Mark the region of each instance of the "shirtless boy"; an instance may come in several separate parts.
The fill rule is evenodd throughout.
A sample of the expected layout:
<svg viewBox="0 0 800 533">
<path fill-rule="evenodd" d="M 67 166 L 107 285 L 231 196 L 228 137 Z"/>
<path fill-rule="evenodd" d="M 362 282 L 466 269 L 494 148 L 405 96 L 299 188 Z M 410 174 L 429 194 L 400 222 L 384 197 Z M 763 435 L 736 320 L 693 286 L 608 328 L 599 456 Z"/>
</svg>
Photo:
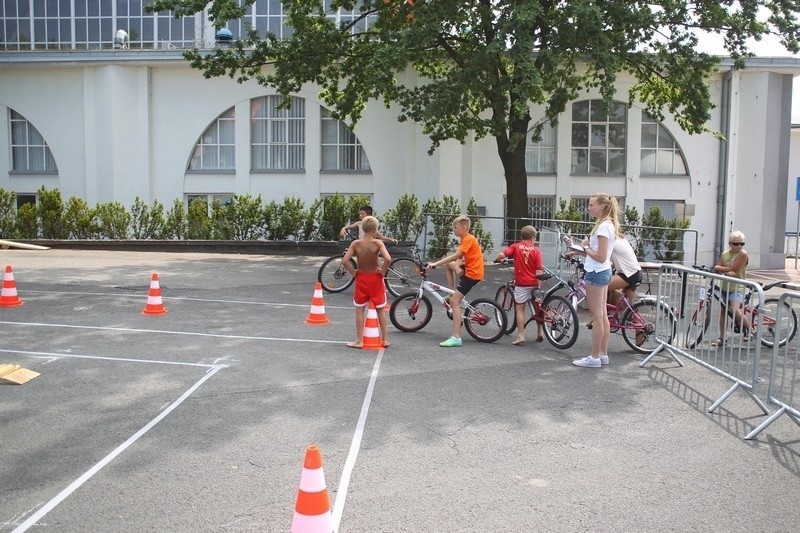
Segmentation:
<svg viewBox="0 0 800 533">
<path fill-rule="evenodd" d="M 383 347 L 389 346 L 386 312 L 387 299 L 384 283 L 384 278 L 391 262 L 391 258 L 383 241 L 376 237 L 378 224 L 377 219 L 371 216 L 365 216 L 362 221 L 361 227 L 364 236 L 352 242 L 343 259 L 343 265 L 356 278 L 354 301 L 356 308 L 356 340 L 346 344 L 352 348 L 362 348 L 363 333 L 365 322 L 365 308 L 371 301 L 377 311 Z M 355 257 L 358 267 L 354 269 L 350 259 Z M 379 267 L 379 254 L 383 261 Z"/>
</svg>

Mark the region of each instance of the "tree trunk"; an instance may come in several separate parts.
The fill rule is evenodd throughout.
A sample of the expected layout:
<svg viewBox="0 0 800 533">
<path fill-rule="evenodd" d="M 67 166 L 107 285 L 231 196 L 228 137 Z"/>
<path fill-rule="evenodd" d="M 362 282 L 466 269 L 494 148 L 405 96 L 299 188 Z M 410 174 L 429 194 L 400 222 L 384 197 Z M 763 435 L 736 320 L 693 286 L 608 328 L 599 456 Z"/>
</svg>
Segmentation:
<svg viewBox="0 0 800 533">
<path fill-rule="evenodd" d="M 525 157 L 526 139 L 523 133 L 522 141 L 518 142 L 514 150 L 509 153 L 508 149 L 509 143 L 505 137 L 497 137 L 498 152 L 503 165 L 506 184 L 506 211 L 505 216 L 507 220 L 505 238 L 509 242 L 519 241 L 519 228 L 530 223 L 530 216 L 528 210 L 527 176 L 525 166 Z M 527 129 L 527 121 L 519 125 L 524 133 Z"/>
</svg>

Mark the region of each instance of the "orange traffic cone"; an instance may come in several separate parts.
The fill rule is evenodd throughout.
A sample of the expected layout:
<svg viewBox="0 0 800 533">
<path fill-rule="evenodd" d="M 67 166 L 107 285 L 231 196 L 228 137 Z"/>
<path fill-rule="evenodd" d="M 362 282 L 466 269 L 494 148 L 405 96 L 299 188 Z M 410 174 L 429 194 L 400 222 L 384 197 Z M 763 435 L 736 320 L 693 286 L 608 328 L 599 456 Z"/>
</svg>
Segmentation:
<svg viewBox="0 0 800 533">
<path fill-rule="evenodd" d="M 11 266 L 7 265 L 2 285 L 2 289 L 0 292 L 0 306 L 5 307 L 21 306 L 24 302 L 18 296 Z"/>
<path fill-rule="evenodd" d="M 329 498 L 324 477 L 322 457 L 319 447 L 315 445 L 309 445 L 306 451 L 291 529 L 291 533 L 331 533 L 333 529 Z"/>
<path fill-rule="evenodd" d="M 372 302 L 370 302 L 366 315 L 364 328 L 362 338 L 362 345 L 363 349 L 382 349 L 383 346 L 378 318 L 377 311 Z"/>
<path fill-rule="evenodd" d="M 167 313 L 162 301 L 158 275 L 154 272 L 152 275 L 150 287 L 148 293 L 147 303 L 145 307 L 142 311 L 142 314 L 153 315 L 163 315 Z"/>
<path fill-rule="evenodd" d="M 305 322 L 308 324 L 323 325 L 330 323 L 325 311 L 321 283 L 317 281 L 312 299 L 310 312 Z"/>
</svg>

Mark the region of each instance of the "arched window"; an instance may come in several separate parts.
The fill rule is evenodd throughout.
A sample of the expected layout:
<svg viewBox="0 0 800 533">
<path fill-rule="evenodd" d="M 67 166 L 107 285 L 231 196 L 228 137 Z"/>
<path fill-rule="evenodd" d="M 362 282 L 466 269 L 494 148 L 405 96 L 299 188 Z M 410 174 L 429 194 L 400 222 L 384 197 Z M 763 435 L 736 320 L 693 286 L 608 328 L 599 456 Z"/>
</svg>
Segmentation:
<svg viewBox="0 0 800 533">
<path fill-rule="evenodd" d="M 328 109 L 321 107 L 321 153 L 322 157 L 321 166 L 323 171 L 360 171 L 367 172 L 371 170 L 369 162 L 362 145 L 356 136 L 345 123 L 333 117 Z"/>
<path fill-rule="evenodd" d="M 200 171 L 235 170 L 235 126 L 234 107 L 231 107 L 217 118 L 205 131 L 200 137 L 194 149 L 189 165 L 189 170 Z"/>
<path fill-rule="evenodd" d="M 40 133 L 30 122 L 17 112 L 10 110 L 12 161 L 12 170 L 18 172 L 43 173 L 57 173 L 58 171 L 54 158 L 47 144 Z"/>
<path fill-rule="evenodd" d="M 556 128 L 548 121 L 544 126 L 542 132 L 542 139 L 538 142 L 531 141 L 532 129 L 528 131 L 528 139 L 526 144 L 525 165 L 526 173 L 531 174 L 555 174 L 556 170 L 556 155 L 557 151 Z"/>
<path fill-rule="evenodd" d="M 621 175 L 625 173 L 626 130 L 626 119 L 627 111 L 624 103 L 613 102 L 610 114 L 607 114 L 602 100 L 584 100 L 572 104 L 572 131 L 571 174 L 606 174 Z"/>
<path fill-rule="evenodd" d="M 300 171 L 305 169 L 305 99 L 291 96 L 291 107 L 287 109 L 278 108 L 282 97 L 276 95 L 251 99 L 251 167 L 253 171 Z"/>
<path fill-rule="evenodd" d="M 641 175 L 678 175 L 687 176 L 686 164 L 679 146 L 667 129 L 653 117 L 644 111 L 642 115 L 641 152 Z"/>
</svg>

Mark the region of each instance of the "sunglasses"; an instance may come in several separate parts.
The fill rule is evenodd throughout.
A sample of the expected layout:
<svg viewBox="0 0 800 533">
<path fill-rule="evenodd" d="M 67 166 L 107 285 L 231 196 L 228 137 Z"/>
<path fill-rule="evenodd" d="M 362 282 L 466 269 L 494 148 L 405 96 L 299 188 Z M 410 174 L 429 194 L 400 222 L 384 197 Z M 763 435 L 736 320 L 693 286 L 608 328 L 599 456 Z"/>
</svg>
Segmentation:
<svg viewBox="0 0 800 533">
<path fill-rule="evenodd" d="M 729 245 L 734 246 L 744 246 L 745 244 L 745 242 L 729 242 Z"/>
</svg>

